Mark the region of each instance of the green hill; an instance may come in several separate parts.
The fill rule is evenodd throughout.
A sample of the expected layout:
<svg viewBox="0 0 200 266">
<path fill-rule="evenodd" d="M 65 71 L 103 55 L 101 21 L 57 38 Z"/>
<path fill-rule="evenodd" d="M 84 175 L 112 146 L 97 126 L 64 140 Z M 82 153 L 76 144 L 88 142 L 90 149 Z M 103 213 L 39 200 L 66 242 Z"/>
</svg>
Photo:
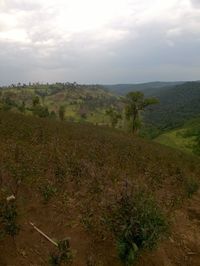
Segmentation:
<svg viewBox="0 0 200 266">
<path fill-rule="evenodd" d="M 145 122 L 152 124 L 158 128 L 162 130 L 168 130 L 180 127 L 186 122 L 191 119 L 200 116 L 200 82 L 188 82 L 183 84 L 170 88 L 163 89 L 152 95 L 158 98 L 160 102 L 160 104 L 152 107 L 145 115 Z"/>
<path fill-rule="evenodd" d="M 132 265 L 132 261 L 137 261 L 136 265 L 164 265 L 165 261 L 170 261 L 170 265 L 189 265 L 185 263 L 186 257 L 182 258 L 185 250 L 181 243 L 185 244 L 191 253 L 194 245 L 192 235 L 199 236 L 198 230 L 195 234 L 195 224 L 183 217 L 187 217 L 187 207 L 184 207 L 188 199 L 198 190 L 200 166 L 198 157 L 190 156 L 155 143 L 138 138 L 112 129 L 85 124 L 59 122 L 55 120 L 22 115 L 11 112 L 0 112 L 0 186 L 0 265 L 63 265 L 67 264 L 76 265 L 122 265 L 121 263 Z M 30 223 L 34 223 L 37 227 L 59 244 L 55 246 L 34 229 Z M 190 256 L 190 265 L 199 265 L 194 262 L 199 260 L 199 248 L 197 244 L 196 256 Z M 10 195 L 15 195 L 15 200 L 9 200 Z M 180 228 L 185 228 L 184 239 Z"/>
<path fill-rule="evenodd" d="M 176 85 L 184 83 L 185 82 L 159 82 L 160 81 L 156 82 L 139 83 L 135 84 L 120 84 L 108 85 L 104 85 L 104 87 L 108 89 L 121 95 L 124 95 L 132 91 L 140 91 L 144 92 L 146 96 L 150 96 L 165 88 L 168 88 L 176 86 Z"/>
<path fill-rule="evenodd" d="M 185 123 L 183 127 L 167 132 L 163 134 L 162 134 L 155 139 L 156 142 L 166 145 L 170 147 L 178 149 L 188 153 L 196 153 L 197 141 L 197 137 L 200 136 L 200 118 L 196 118 L 189 121 Z"/>
<path fill-rule="evenodd" d="M 74 83 L 39 84 L 38 83 L 26 85 L 20 84 L 7 87 L 2 87 L 0 91 L 0 109 L 19 111 L 23 109 L 23 104 L 25 107 L 25 112 L 29 114 L 33 113 L 32 102 L 35 97 L 39 97 L 41 107 L 36 112 L 41 116 L 45 116 L 48 114 L 58 115 L 59 106 L 64 106 L 65 110 L 65 119 L 67 120 L 81 122 L 81 121 L 90 122 L 96 124 L 108 124 L 109 122 L 104 111 L 112 105 L 118 106 L 118 97 L 114 94 L 107 90 L 103 86 L 97 85 L 81 85 Z"/>
</svg>

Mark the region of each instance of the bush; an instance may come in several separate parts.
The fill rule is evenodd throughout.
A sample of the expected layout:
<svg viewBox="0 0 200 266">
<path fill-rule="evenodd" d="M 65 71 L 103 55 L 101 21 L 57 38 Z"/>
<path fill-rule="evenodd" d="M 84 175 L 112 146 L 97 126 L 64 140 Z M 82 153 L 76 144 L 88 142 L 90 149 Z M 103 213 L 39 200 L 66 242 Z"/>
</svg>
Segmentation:
<svg viewBox="0 0 200 266">
<path fill-rule="evenodd" d="M 5 233 L 13 237 L 17 235 L 19 232 L 20 228 L 18 224 L 17 223 L 17 216 L 18 218 L 17 208 L 15 203 L 1 203 L 0 208 L 0 219 L 4 233 Z"/>
<path fill-rule="evenodd" d="M 142 249 L 149 248 L 153 248 L 157 243 L 161 236 L 168 231 L 168 224 L 165 217 L 162 213 L 154 200 L 147 192 L 141 191 L 134 192 L 132 189 L 130 190 L 126 187 L 121 193 L 119 198 L 115 200 L 109 208 L 109 213 L 107 219 L 110 228 L 114 234 L 116 240 L 118 252 L 119 257 L 124 264 L 125 265 L 132 265 L 137 256 L 138 252 Z"/>
<path fill-rule="evenodd" d="M 54 253 L 50 254 L 50 258 L 49 261 L 50 265 L 54 266 L 56 265 L 60 265 L 58 266 L 65 264 L 65 265 L 71 263 L 73 258 L 71 249 L 70 248 L 69 240 L 67 239 L 63 240 L 58 242 L 58 249 L 56 253 Z"/>
<path fill-rule="evenodd" d="M 49 184 L 45 184 L 40 187 L 40 191 L 43 197 L 45 203 L 46 203 L 56 194 L 57 190 L 53 185 L 48 183 Z"/>
</svg>

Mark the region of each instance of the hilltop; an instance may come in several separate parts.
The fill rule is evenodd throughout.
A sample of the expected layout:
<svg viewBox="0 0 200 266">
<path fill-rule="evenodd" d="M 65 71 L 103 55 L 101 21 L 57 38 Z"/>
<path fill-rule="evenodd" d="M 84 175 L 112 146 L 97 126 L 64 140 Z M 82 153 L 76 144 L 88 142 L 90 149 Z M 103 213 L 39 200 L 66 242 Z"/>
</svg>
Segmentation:
<svg viewBox="0 0 200 266">
<path fill-rule="evenodd" d="M 200 168 L 199 159 L 146 140 L 112 129 L 85 124 L 59 122 L 55 120 L 45 119 L 8 112 L 0 112 L 0 145 L 1 187 L 0 194 L 1 206 L 0 223 L 1 227 L 0 252 L 0 265 L 49 265 L 49 259 L 56 258 L 56 248 L 32 228 L 30 221 L 53 239 L 60 240 L 69 237 L 70 250 L 66 255 L 73 254 L 72 265 L 121 265 L 119 260 L 130 259 L 137 254 L 137 265 L 152 265 L 156 266 L 165 265 L 199 265 L 199 234 L 198 227 L 200 210 L 198 204 L 199 194 L 188 201 L 198 189 Z M 6 198 L 14 194 L 16 198 L 15 203 L 6 203 Z M 131 243 L 127 233 L 132 235 L 135 242 Z M 150 251 L 154 244 L 159 247 L 154 251 Z M 8 210 L 13 216 L 8 215 Z M 125 235 L 124 225 L 127 231 Z"/>
</svg>

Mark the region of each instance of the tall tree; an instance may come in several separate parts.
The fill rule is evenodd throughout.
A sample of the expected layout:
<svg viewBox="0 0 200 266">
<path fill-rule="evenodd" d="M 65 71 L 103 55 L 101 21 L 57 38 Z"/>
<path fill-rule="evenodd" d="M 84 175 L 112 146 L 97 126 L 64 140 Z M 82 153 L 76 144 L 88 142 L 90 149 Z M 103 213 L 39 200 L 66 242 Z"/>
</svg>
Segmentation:
<svg viewBox="0 0 200 266">
<path fill-rule="evenodd" d="M 131 121 L 132 125 L 132 131 L 134 134 L 137 133 L 137 132 L 141 126 L 141 119 L 140 114 L 146 107 L 159 103 L 158 99 L 154 98 L 145 98 L 143 93 L 138 91 L 134 92 L 131 92 L 126 95 L 126 105 L 125 110 L 126 118 Z"/>
</svg>

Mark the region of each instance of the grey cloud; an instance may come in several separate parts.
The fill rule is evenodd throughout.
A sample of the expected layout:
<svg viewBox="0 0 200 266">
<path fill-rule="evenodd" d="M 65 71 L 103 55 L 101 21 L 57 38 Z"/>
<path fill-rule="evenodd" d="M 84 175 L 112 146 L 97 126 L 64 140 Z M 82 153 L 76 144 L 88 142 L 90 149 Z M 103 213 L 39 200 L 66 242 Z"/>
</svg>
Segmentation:
<svg viewBox="0 0 200 266">
<path fill-rule="evenodd" d="M 195 7 L 200 8 L 200 1 L 198 0 L 191 0 L 192 5 Z"/>
<path fill-rule="evenodd" d="M 108 25 L 104 30 L 109 32 L 109 30 L 127 32 L 122 38 L 117 39 L 104 37 L 100 38 L 97 31 L 87 31 L 80 33 L 72 33 L 68 38 L 56 27 L 57 9 L 48 11 L 38 2 L 30 1 L 30 5 L 25 1 L 6 1 L 8 7 L 17 12 L 21 10 L 26 10 L 18 22 L 18 26 L 26 31 L 28 37 L 28 41 L 24 42 L 0 40 L 0 83 L 4 83 L 36 81 L 50 82 L 59 81 L 74 81 L 86 83 L 110 83 L 131 82 L 161 80 L 186 80 L 199 79 L 200 61 L 200 55 L 199 51 L 200 37 L 199 30 L 200 22 L 199 13 L 192 13 L 199 11 L 188 10 L 183 10 L 183 15 L 175 22 L 169 18 L 159 21 L 152 20 L 138 24 L 134 17 L 127 20 L 120 18 Z M 181 34 L 168 34 L 170 30 L 179 29 Z M 199 3 L 196 1 L 192 1 L 194 5 Z M 102 31 L 102 37 L 105 32 Z"/>
</svg>

